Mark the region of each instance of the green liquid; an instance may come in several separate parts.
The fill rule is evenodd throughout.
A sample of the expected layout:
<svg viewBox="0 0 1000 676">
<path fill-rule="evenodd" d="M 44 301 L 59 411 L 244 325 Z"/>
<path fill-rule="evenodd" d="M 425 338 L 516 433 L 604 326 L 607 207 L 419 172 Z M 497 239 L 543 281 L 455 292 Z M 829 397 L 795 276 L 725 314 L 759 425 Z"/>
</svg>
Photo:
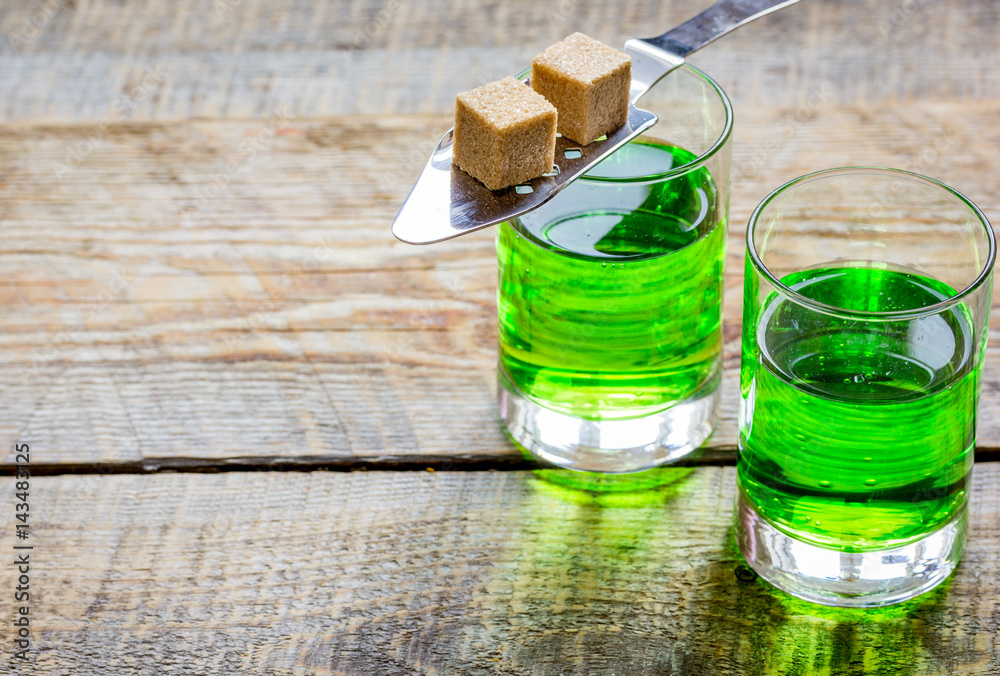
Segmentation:
<svg viewBox="0 0 1000 676">
<path fill-rule="evenodd" d="M 689 397 L 714 374 L 721 350 L 721 306 L 726 229 L 724 204 L 719 205 L 714 183 L 704 167 L 673 179 L 645 183 L 577 180 L 543 207 L 497 229 L 499 274 L 498 299 L 500 366 L 513 385 L 534 402 L 573 416 L 595 420 L 632 418 L 661 411 Z M 601 176 L 646 175 L 695 160 L 694 154 L 666 143 L 630 143 L 598 166 Z"/>
<path fill-rule="evenodd" d="M 975 436 L 975 422 L 981 373 L 971 320 L 964 305 L 921 319 L 884 322 L 841 319 L 814 312 L 772 293 L 763 304 L 757 318 L 752 317 L 756 290 L 747 285 L 742 373 L 743 407 L 741 411 L 739 477 L 741 490 L 760 514 L 785 534 L 820 545 L 852 552 L 901 546 L 943 526 L 965 502 Z M 925 307 L 956 295 L 947 285 L 919 275 L 861 264 L 803 271 L 781 279 L 784 285 L 815 301 L 857 311 L 900 311 Z"/>
</svg>

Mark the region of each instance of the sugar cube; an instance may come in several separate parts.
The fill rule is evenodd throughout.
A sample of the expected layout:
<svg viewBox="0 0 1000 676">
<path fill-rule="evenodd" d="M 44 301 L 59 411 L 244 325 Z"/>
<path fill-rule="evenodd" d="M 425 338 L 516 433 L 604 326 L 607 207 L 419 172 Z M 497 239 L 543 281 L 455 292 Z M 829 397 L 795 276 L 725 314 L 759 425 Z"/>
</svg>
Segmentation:
<svg viewBox="0 0 1000 676">
<path fill-rule="evenodd" d="M 558 112 L 558 132 L 575 142 L 585 145 L 621 126 L 627 121 L 631 80 L 631 58 L 626 54 L 578 32 L 549 47 L 532 61 L 531 87 L 554 105 Z"/>
<path fill-rule="evenodd" d="M 544 97 L 513 77 L 509 77 L 457 95 L 456 103 L 456 115 L 454 132 L 453 163 L 479 180 L 490 190 L 496 190 L 523 182 L 542 175 L 553 169 L 557 119 L 556 109 Z"/>
</svg>

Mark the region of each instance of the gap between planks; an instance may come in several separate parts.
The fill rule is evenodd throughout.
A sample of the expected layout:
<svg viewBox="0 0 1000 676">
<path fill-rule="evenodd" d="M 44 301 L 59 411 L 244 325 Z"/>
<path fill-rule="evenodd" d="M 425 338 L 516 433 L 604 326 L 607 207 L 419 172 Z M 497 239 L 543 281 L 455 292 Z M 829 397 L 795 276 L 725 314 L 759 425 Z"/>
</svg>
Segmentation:
<svg viewBox="0 0 1000 676">
<path fill-rule="evenodd" d="M 339 456 L 246 456 L 218 460 L 192 457 L 151 457 L 140 461 L 77 463 L 34 463 L 31 471 L 34 476 L 152 474 L 169 473 L 214 473 L 271 471 L 276 472 L 313 472 L 398 471 L 469 472 L 500 471 L 511 472 L 536 470 L 549 467 L 531 459 L 512 455 L 505 456 L 433 456 L 405 455 L 368 458 L 347 458 Z M 676 467 L 736 466 L 736 450 L 727 448 L 711 448 L 670 465 Z M 982 448 L 975 451 L 975 462 L 979 464 L 1000 462 L 1000 448 Z"/>
</svg>

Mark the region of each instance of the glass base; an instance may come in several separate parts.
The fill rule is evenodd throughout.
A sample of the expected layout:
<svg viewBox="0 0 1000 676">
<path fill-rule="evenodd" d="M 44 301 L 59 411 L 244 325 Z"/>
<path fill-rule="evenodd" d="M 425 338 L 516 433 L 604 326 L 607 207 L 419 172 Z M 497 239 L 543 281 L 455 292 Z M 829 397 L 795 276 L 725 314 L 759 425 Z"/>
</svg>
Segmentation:
<svg viewBox="0 0 1000 676">
<path fill-rule="evenodd" d="M 620 420 L 589 420 L 554 411 L 531 401 L 512 384 L 500 367 L 498 381 L 498 400 L 500 416 L 513 440 L 539 459 L 564 468 L 581 471 L 615 473 L 637 472 L 676 461 L 692 453 L 709 437 L 715 427 L 719 405 L 719 391 L 720 373 L 718 369 L 691 397 L 663 411 L 643 417 Z"/>
<path fill-rule="evenodd" d="M 968 512 L 966 504 L 945 526 L 917 541 L 904 546 L 872 552 L 846 553 L 824 548 L 792 538 L 765 522 L 738 489 L 737 506 L 737 536 L 741 553 L 749 565 L 763 578 L 778 588 L 796 597 L 824 605 L 846 607 L 878 607 L 906 601 L 927 591 L 944 581 L 957 566 L 961 558 L 966 538 Z"/>
</svg>

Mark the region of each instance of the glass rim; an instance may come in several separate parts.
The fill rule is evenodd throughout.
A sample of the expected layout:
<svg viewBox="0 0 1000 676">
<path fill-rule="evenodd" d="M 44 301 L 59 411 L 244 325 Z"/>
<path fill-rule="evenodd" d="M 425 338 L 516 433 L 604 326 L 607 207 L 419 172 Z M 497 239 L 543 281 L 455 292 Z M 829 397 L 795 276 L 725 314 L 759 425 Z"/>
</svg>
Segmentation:
<svg viewBox="0 0 1000 676">
<path fill-rule="evenodd" d="M 592 175 L 588 171 L 576 180 L 609 183 L 642 183 L 665 180 L 686 174 L 701 167 L 725 147 L 731 137 L 734 127 L 734 113 L 729 97 L 717 82 L 701 70 L 689 64 L 685 63 L 664 77 L 668 78 L 675 71 L 689 71 L 696 77 L 704 81 L 716 93 L 723 105 L 725 120 L 724 128 L 712 145 L 705 151 L 689 162 L 666 171 L 637 176 L 611 177 Z M 522 81 L 531 74 L 530 66 L 515 77 Z M 655 124 L 630 142 L 641 141 L 646 133 L 656 128 Z"/>
<path fill-rule="evenodd" d="M 987 217 L 979 207 L 963 194 L 945 183 L 918 173 L 896 168 L 873 166 L 848 166 L 820 170 L 792 179 L 769 193 L 754 210 L 749 219 L 745 237 L 748 257 L 757 272 L 767 280 L 783 295 L 797 303 L 819 312 L 845 318 L 888 321 L 913 319 L 937 314 L 959 304 L 989 280 L 993 272 L 996 256 L 996 242 L 993 229 Z M 945 300 L 912 310 L 880 311 L 852 310 L 816 301 L 801 294 L 782 283 L 763 263 L 753 241 L 753 235 L 757 222 L 767 206 L 787 190 L 796 186 L 831 176 L 865 173 L 903 176 L 945 191 L 955 197 L 975 215 L 987 236 L 989 250 L 986 262 L 974 280 L 964 288 Z"/>
</svg>

